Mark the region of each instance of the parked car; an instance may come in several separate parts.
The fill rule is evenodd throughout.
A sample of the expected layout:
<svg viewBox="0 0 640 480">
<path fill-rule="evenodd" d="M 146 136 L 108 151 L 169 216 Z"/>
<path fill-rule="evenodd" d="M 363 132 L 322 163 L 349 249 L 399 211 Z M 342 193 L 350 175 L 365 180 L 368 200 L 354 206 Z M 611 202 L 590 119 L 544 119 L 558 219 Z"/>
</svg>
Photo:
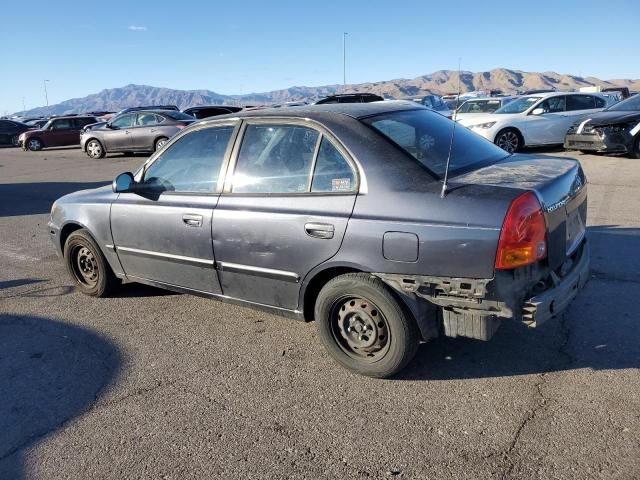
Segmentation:
<svg viewBox="0 0 640 480">
<path fill-rule="evenodd" d="M 565 137 L 564 148 L 572 150 L 579 150 L 586 153 L 594 152 L 611 153 L 624 153 L 636 158 L 640 158 L 640 96 L 632 96 L 598 113 L 590 114 L 586 119 L 577 120 L 569 129 Z"/>
<path fill-rule="evenodd" d="M 370 93 L 351 93 L 347 94 L 338 94 L 329 96 L 319 100 L 314 103 L 317 104 L 324 104 L 347 103 L 366 103 L 378 101 L 382 101 L 385 99 L 378 95 Z"/>
<path fill-rule="evenodd" d="M 175 105 L 152 105 L 150 106 L 146 106 L 128 107 L 121 110 L 114 115 L 115 116 L 122 114 L 136 111 L 149 110 L 166 110 L 179 111 L 179 108 Z"/>
<path fill-rule="evenodd" d="M 443 334 L 489 340 L 503 319 L 514 319 L 534 327 L 563 312 L 587 280 L 589 261 L 585 231 L 587 186 L 580 164 L 573 159 L 509 154 L 462 127 L 451 140 L 452 121 L 423 107 L 398 101 L 247 111 L 195 123 L 175 136 L 163 149 L 151 156 L 135 174 L 127 172 L 116 177 L 112 186 L 66 195 L 53 204 L 48 229 L 58 255 L 63 258 L 75 285 L 82 293 L 100 297 L 108 295 L 122 279 L 205 296 L 318 323 L 319 336 L 332 357 L 345 367 L 366 375 L 385 378 L 398 372 L 413 358 L 419 343 Z M 441 196 L 448 164 L 450 188 Z"/>
<path fill-rule="evenodd" d="M 187 108 L 182 112 L 193 117 L 197 119 L 202 119 L 225 114 L 234 113 L 242 110 L 242 107 L 221 105 L 201 105 Z"/>
<path fill-rule="evenodd" d="M 80 139 L 81 148 L 90 157 L 96 159 L 103 158 L 107 153 L 126 152 L 151 152 L 161 149 L 170 138 L 185 127 L 195 121 L 193 117 L 182 112 L 170 110 L 144 110 L 121 114 L 115 117 L 108 122 L 102 122 L 96 125 L 90 125 L 81 132 Z"/>
<path fill-rule="evenodd" d="M 28 127 L 33 128 L 41 129 L 49 120 L 50 119 L 34 119 L 36 120 L 31 120 L 25 123 Z"/>
<path fill-rule="evenodd" d="M 32 129 L 22 133 L 19 137 L 19 144 L 26 150 L 37 151 L 47 147 L 71 146 L 80 144 L 80 130 L 87 125 L 97 121 L 95 117 L 81 116 L 53 117 L 45 123 L 40 129 Z"/>
<path fill-rule="evenodd" d="M 450 109 L 440 96 L 431 94 L 422 97 L 417 102 L 421 104 L 426 107 L 443 115 L 448 118 L 451 118 L 453 110 Z"/>
<path fill-rule="evenodd" d="M 4 119 L 0 119 L 0 145 L 4 145 L 19 146 L 19 139 L 21 134 L 29 129 L 30 127 L 23 123 L 11 120 Z"/>
<path fill-rule="evenodd" d="M 508 96 L 504 97 L 499 97 L 477 98 L 466 100 L 461 104 L 453 115 L 454 120 L 458 121 L 485 114 L 493 113 L 518 97 Z"/>
<path fill-rule="evenodd" d="M 525 96 L 521 97 L 490 114 L 461 119 L 459 123 L 466 126 L 510 153 L 518 151 L 524 147 L 545 145 L 560 144 L 564 143 L 564 137 L 570 125 L 578 118 L 601 110 L 607 106 L 606 99 L 598 94 L 552 92 Z"/>
</svg>

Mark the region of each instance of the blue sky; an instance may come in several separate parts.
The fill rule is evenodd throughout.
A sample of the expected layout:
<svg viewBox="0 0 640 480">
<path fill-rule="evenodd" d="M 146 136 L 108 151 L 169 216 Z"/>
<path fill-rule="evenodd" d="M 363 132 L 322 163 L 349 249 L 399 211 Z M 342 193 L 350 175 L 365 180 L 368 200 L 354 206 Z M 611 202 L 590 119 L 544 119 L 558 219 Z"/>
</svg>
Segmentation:
<svg viewBox="0 0 640 480">
<path fill-rule="evenodd" d="M 456 69 L 460 56 L 463 70 L 479 71 L 502 67 L 531 71 L 551 71 L 603 78 L 640 78 L 637 31 L 640 19 L 640 0 L 579 1 L 481 1 L 429 2 L 422 0 L 312 1 L 190 1 L 138 0 L 50 1 L 4 2 L 0 16 L 0 114 L 21 110 L 23 97 L 28 108 L 44 105 L 43 79 L 48 79 L 49 104 L 132 83 L 183 89 L 207 89 L 226 94 L 259 92 L 299 85 L 315 86 L 342 82 L 342 32 L 348 32 L 347 83 L 414 77 L 442 69 Z"/>
</svg>

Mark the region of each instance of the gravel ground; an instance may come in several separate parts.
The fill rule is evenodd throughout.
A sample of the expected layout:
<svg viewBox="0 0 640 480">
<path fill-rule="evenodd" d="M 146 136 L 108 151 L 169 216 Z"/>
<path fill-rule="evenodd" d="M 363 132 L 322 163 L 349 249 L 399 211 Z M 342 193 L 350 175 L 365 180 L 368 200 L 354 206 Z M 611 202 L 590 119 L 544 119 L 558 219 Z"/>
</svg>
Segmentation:
<svg viewBox="0 0 640 480">
<path fill-rule="evenodd" d="M 401 378 L 384 381 L 355 376 L 331 362 L 316 338 L 315 326 L 197 297 L 129 284 L 115 298 L 95 299 L 76 294 L 47 236 L 46 225 L 51 202 L 65 193 L 110 182 L 118 172 L 134 169 L 145 157 L 112 156 L 95 162 L 76 149 L 55 149 L 34 153 L 0 148 L 0 478 L 310 478 L 455 478 L 574 478 L 633 479 L 640 475 L 640 160 L 577 154 L 589 178 L 589 233 L 592 246 L 592 279 L 565 315 L 531 332 L 515 324 L 504 324 L 491 342 L 444 338 L 422 345 L 415 361 Z"/>
</svg>

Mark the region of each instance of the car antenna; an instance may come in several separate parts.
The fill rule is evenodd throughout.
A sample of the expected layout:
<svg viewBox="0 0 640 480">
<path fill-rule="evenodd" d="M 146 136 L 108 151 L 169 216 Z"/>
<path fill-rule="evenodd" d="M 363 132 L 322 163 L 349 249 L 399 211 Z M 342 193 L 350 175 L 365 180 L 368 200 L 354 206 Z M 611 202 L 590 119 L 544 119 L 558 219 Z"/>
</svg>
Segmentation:
<svg viewBox="0 0 640 480">
<path fill-rule="evenodd" d="M 458 67 L 458 84 L 455 108 L 453 115 L 453 124 L 451 133 L 449 149 L 446 164 L 445 171 L 441 193 L 441 198 L 444 198 L 446 194 L 448 183 L 448 172 L 454 143 L 455 133 L 457 122 L 455 115 L 457 111 L 459 104 L 459 100 L 461 92 L 461 59 L 459 56 Z"/>
</svg>

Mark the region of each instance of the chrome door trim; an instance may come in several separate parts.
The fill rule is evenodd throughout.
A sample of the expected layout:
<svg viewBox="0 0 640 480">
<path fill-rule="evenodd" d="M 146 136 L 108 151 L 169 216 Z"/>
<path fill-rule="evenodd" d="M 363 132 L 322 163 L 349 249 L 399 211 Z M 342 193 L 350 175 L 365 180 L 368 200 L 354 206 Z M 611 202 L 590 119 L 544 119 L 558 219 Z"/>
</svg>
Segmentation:
<svg viewBox="0 0 640 480">
<path fill-rule="evenodd" d="M 213 266 L 216 262 L 213 260 L 205 259 L 165 253 L 159 252 L 126 247 L 117 246 L 116 249 L 117 252 L 123 252 L 147 256 L 163 258 L 187 263 L 194 263 L 196 264 Z"/>
<path fill-rule="evenodd" d="M 294 272 L 251 266 L 225 262 L 217 262 L 216 265 L 218 270 L 222 272 L 239 273 L 252 275 L 275 279 L 290 282 L 299 283 L 300 279 L 300 276 Z"/>
</svg>

